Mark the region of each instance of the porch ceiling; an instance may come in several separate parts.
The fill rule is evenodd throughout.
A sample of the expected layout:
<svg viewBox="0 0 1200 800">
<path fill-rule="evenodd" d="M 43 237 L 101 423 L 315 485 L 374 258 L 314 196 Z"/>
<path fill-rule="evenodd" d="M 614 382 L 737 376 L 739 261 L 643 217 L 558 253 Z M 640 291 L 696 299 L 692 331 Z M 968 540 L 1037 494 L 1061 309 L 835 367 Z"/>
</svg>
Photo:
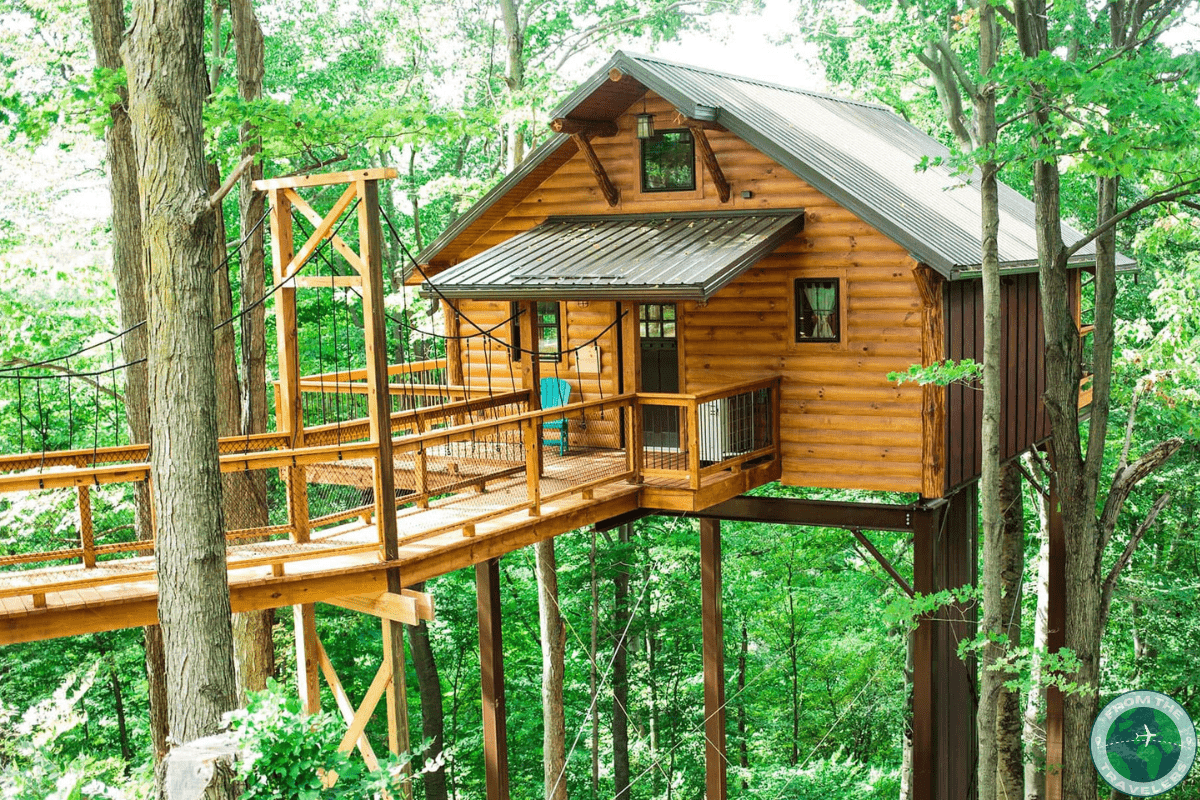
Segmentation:
<svg viewBox="0 0 1200 800">
<path fill-rule="evenodd" d="M 421 290 L 428 297 L 491 299 L 553 298 L 558 299 L 707 299 L 802 228 L 804 212 L 801 208 L 766 212 L 684 213 L 645 215 L 552 217 L 544 222 L 441 273 Z"/>
</svg>

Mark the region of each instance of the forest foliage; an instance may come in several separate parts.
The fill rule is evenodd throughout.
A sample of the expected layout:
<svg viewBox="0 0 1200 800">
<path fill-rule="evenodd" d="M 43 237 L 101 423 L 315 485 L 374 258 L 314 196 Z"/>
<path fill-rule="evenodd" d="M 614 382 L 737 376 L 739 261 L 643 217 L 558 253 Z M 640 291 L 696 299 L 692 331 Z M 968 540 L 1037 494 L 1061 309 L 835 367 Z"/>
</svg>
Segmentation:
<svg viewBox="0 0 1200 800">
<path fill-rule="evenodd" d="M 552 1 L 523 5 L 524 82 L 515 92 L 505 73 L 505 42 L 498 7 L 465 2 L 304 2 L 262 6 L 267 61 L 265 97 L 250 103 L 237 97 L 228 19 L 214 32 L 221 57 L 206 116 L 208 150 L 225 174 L 240 159 L 239 126 L 249 120 L 261 131 L 267 175 L 389 164 L 401 170 L 381 201 L 408 250 L 416 252 L 505 173 L 513 131 L 532 145 L 544 133 L 547 109 L 615 45 L 649 45 L 705 25 L 706 15 L 733 3 Z M 724 540 L 724 597 L 730 792 L 734 797 L 897 797 L 906 711 L 904 618 L 893 613 L 904 594 L 847 532 L 727 523 Z M 110 267 L 100 136 L 120 73 L 94 69 L 82 1 L 6 0 L 0 6 L 0 146 L 6 165 L 0 184 L 0 379 L 32 362 L 90 347 L 68 365 L 78 372 L 103 371 L 121 362 L 107 339 L 119 329 Z M 1119 248 L 1139 260 L 1139 273 L 1121 277 L 1113 423 L 1106 435 L 1113 462 L 1130 430 L 1134 448 L 1179 435 L 1184 448 L 1130 497 L 1107 557 L 1107 569 L 1160 493 L 1174 497 L 1135 554 L 1117 590 L 1103 644 L 1102 693 L 1106 697 L 1147 685 L 1171 694 L 1200 719 L 1200 567 L 1197 420 L 1200 386 L 1200 206 L 1176 203 L 1157 207 L 1119 227 Z M 628 541 L 583 530 L 558 539 L 560 603 L 567 626 L 566 703 L 569 793 L 576 797 L 611 797 L 611 662 L 618 641 L 628 648 L 633 798 L 697 797 L 703 792 L 703 689 L 699 626 L 699 564 L 695 521 L 648 517 Z M 118 631 L 0 649 L 0 798 L 139 797 L 150 781 L 146 683 L 138 631 Z M 819 42 L 826 75 L 834 91 L 880 101 L 951 143 L 939 95 L 920 60 L 932 14 L 887 2 L 867 14 L 800 14 L 796 34 Z M 462 571 L 429 582 L 438 610 L 429 631 L 442 682 L 447 744 L 442 759 L 453 798 L 482 797 L 483 773 L 474 578 Z M 512 796 L 541 797 L 541 661 L 533 552 L 517 551 L 501 564 Z M 38 398 L 16 397 L 15 381 L 0 381 L 0 451 L 114 444 L 123 436 L 117 371 L 89 382 L 48 382 Z M 1099 131 L 1088 117 L 1066 132 L 1062 151 L 1079 160 L 1063 191 L 1070 214 L 1086 222 L 1095 204 L 1090 176 L 1115 169 L 1131 202 L 1159 187 L 1143 166 L 1155 151 L 1195 135 L 1169 122 L 1182 113 L 1166 106 L 1139 110 L 1167 121 L 1151 129 Z M 382 643 L 377 621 L 324 605 L 316 618 L 321 638 L 349 694 L 360 697 L 378 669 Z M 70 498 L 50 495 L 28 505 L 0 499 L 0 547 L 15 552 L 30 534 L 60 540 Z M 408 323 L 391 329 L 392 346 L 409 359 L 439 352 L 428 310 L 397 284 L 389 308 Z M 302 321 L 343 315 L 346 359 L 362 354 L 356 297 L 316 293 L 298 310 Z M 283 720 L 296 673 L 290 624 L 276 625 L 278 694 L 256 700 L 250 711 Z M 1023 617 L 1035 618 L 1038 536 L 1036 487 L 1028 485 Z M 114 536 L 132 536 L 132 498 L 98 493 Z M 911 581 L 911 543 L 899 534 L 870 534 L 876 545 Z M 1027 191 L 1030 168 L 1014 134 L 1006 141 L 1004 181 Z M 329 347 L 312 334 L 301 341 L 303 373 L 328 369 Z M 1108 85 L 1155 80 L 1166 61 L 1111 66 L 1142 71 Z M 1081 98 L 1096 108 L 1169 99 L 1121 94 Z M 1080 78 L 1049 58 L 1026 67 L 1065 84 Z M 620 626 L 615 581 L 627 575 L 630 623 Z M 809 496 L 906 502 L 915 498 L 810 491 Z M 386 721 L 376 718 L 367 730 L 378 751 L 386 750 Z M 406 268 L 404 251 L 393 243 L 387 251 L 390 271 Z M 973 33 L 966 19 L 947 34 L 960 46 Z M 1167 797 L 1194 797 L 1199 777 Z M 304 735 L 337 728 L 322 717 Z M 418 708 L 415 675 L 409 674 L 410 708 Z M 1016 85 L 1030 77 L 1011 71 L 998 78 Z M 599 783 L 591 783 L 593 752 L 599 764 Z M 230 198 L 225 217 L 236 221 L 236 200 Z M 412 740 L 422 740 L 414 713 Z"/>
</svg>

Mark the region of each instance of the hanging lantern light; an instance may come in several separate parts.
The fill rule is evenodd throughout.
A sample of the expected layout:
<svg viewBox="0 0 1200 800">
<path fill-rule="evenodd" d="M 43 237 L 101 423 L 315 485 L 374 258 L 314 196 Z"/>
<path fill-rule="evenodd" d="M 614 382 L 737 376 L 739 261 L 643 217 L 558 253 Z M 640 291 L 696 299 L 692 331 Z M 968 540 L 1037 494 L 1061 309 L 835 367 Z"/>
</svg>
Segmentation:
<svg viewBox="0 0 1200 800">
<path fill-rule="evenodd" d="M 643 96 L 643 111 L 636 116 L 636 137 L 641 140 L 646 140 L 654 137 L 654 115 L 647 112 L 646 105 L 646 100 Z"/>
</svg>

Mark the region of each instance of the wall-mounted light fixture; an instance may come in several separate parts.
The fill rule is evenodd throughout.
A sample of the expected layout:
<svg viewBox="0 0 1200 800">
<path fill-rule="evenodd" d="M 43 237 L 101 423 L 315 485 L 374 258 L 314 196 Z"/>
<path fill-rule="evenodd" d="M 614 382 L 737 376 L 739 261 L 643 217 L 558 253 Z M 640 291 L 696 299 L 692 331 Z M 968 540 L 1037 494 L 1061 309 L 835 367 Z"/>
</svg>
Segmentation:
<svg viewBox="0 0 1200 800">
<path fill-rule="evenodd" d="M 636 137 L 642 140 L 646 140 L 654 137 L 654 115 L 647 112 L 645 98 L 643 98 L 643 112 L 636 116 Z"/>
</svg>

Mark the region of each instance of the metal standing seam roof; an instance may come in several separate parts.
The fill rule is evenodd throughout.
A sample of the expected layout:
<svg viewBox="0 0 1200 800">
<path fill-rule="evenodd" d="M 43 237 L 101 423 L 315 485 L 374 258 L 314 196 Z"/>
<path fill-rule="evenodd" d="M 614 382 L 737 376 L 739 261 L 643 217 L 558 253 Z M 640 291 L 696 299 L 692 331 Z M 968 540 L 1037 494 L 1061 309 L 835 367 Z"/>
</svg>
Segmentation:
<svg viewBox="0 0 1200 800">
<path fill-rule="evenodd" d="M 569 217 L 551 217 L 544 222 L 453 267 L 437 277 L 436 290 L 426 285 L 423 294 L 484 299 L 508 299 L 544 296 L 559 298 L 621 299 L 633 291 L 642 299 L 707 299 L 742 272 L 791 237 L 803 226 L 803 209 L 756 212 L 740 211 Z"/>
<path fill-rule="evenodd" d="M 619 52 L 552 112 L 551 117 L 567 116 L 610 83 L 609 71 L 615 69 L 660 95 L 687 116 L 694 117 L 699 106 L 718 109 L 716 121 L 910 251 L 914 258 L 953 279 L 978 273 L 981 259 L 980 196 L 976 176 L 964 177 L 939 164 L 917 171 L 919 161 L 949 158 L 949 149 L 884 107 L 675 63 L 654 57 Z M 999 248 L 1002 267 L 1013 270 L 1036 266 L 1037 257 L 1033 202 L 1001 183 Z M 427 263 L 533 167 L 526 161 L 521 170 L 495 188 L 418 256 L 420 263 Z M 1087 244 L 1071 260 L 1084 264 L 1094 261 L 1095 245 Z M 554 145 L 537 150 L 530 158 L 544 159 L 566 142 L 563 136 Z M 1068 247 L 1084 235 L 1064 223 L 1063 238 Z M 1131 267 L 1134 261 L 1119 255 L 1118 266 Z"/>
</svg>

